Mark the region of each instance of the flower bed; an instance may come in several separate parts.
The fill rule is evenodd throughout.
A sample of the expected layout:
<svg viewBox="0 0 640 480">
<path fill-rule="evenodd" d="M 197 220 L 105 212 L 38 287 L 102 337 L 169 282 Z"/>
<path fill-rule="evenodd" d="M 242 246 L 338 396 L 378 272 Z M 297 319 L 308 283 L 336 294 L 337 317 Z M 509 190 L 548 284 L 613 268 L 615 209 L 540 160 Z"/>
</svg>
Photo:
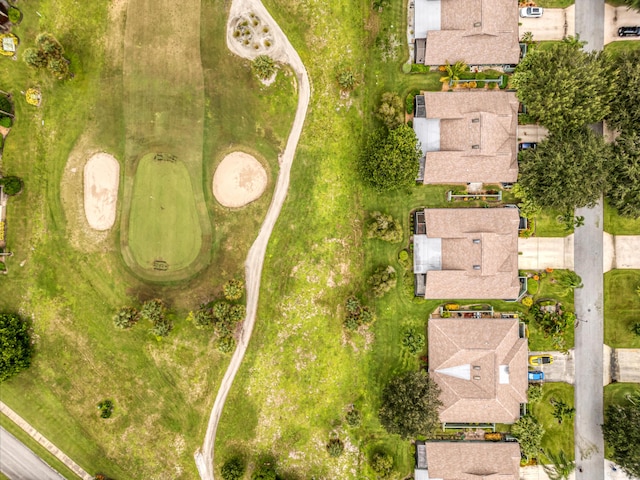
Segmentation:
<svg viewBox="0 0 640 480">
<path fill-rule="evenodd" d="M 41 93 L 38 89 L 34 88 L 28 88 L 25 94 L 26 102 L 31 105 L 38 106 L 40 106 L 42 99 Z"/>
</svg>

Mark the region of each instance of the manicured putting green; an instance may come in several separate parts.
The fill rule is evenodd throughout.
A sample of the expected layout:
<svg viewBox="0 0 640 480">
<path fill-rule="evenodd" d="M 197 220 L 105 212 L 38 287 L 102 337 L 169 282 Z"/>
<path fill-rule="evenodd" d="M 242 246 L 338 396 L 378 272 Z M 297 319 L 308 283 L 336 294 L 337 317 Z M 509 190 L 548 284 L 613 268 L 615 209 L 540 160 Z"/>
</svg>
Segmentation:
<svg viewBox="0 0 640 480">
<path fill-rule="evenodd" d="M 144 155 L 139 164 L 135 176 L 129 223 L 129 246 L 136 262 L 145 269 L 154 269 L 154 262 L 166 262 L 167 270 L 177 270 L 189 266 L 197 257 L 202 244 L 201 232 L 192 184 L 187 167 L 179 160 L 155 160 L 155 153 Z"/>
</svg>

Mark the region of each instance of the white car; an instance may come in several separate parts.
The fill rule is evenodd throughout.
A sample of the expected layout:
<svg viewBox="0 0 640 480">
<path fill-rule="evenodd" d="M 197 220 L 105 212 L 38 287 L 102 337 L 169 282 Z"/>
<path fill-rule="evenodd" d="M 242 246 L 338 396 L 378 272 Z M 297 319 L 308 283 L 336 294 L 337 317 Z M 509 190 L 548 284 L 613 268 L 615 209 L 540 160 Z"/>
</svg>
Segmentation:
<svg viewBox="0 0 640 480">
<path fill-rule="evenodd" d="M 524 7 L 520 9 L 520 17 L 525 18 L 529 17 L 530 18 L 537 18 L 542 17 L 543 13 L 543 8 L 541 7 Z"/>
</svg>

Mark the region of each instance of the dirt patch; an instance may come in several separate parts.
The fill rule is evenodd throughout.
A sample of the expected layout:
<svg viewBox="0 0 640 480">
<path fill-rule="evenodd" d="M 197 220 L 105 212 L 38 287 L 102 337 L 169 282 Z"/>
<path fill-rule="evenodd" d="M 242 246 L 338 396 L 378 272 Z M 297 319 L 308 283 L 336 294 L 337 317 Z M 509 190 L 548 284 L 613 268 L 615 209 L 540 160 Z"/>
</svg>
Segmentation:
<svg viewBox="0 0 640 480">
<path fill-rule="evenodd" d="M 96 153 L 88 160 L 84 168 L 84 207 L 87 220 L 91 228 L 101 231 L 110 229 L 115 222 L 119 180 L 119 164 L 113 156 L 105 153 Z"/>
<path fill-rule="evenodd" d="M 213 194 L 220 204 L 226 207 L 236 208 L 244 206 L 258 199 L 265 191 L 268 179 L 267 174 L 261 163 L 252 156 L 243 152 L 232 152 L 223 159 L 216 169 L 213 179 Z"/>
</svg>

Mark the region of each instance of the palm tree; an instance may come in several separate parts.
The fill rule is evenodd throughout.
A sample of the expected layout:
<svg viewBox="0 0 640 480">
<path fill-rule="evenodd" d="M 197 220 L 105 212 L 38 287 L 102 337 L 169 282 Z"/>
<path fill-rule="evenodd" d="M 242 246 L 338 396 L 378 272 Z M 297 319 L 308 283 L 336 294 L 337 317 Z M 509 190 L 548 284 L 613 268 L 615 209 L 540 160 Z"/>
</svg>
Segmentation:
<svg viewBox="0 0 640 480">
<path fill-rule="evenodd" d="M 564 287 L 567 294 L 569 291 L 574 289 L 581 288 L 584 286 L 579 275 L 573 271 L 568 271 L 562 275 L 558 280 L 558 285 Z"/>
<path fill-rule="evenodd" d="M 543 468 L 550 480 L 567 480 L 572 472 L 575 470 L 575 462 L 568 459 L 566 453 L 562 450 L 556 454 L 548 453 L 543 451 L 543 453 L 551 465 L 543 465 Z"/>
<path fill-rule="evenodd" d="M 529 31 L 523 34 L 521 40 L 519 40 L 523 43 L 529 44 L 533 43 L 533 33 Z"/>
<path fill-rule="evenodd" d="M 444 82 L 450 83 L 455 86 L 460 78 L 460 74 L 464 73 L 468 69 L 468 65 L 462 60 L 457 61 L 455 64 L 451 65 L 447 59 L 446 63 L 445 68 L 446 75 L 440 78 L 441 82 L 446 83 Z"/>
</svg>

